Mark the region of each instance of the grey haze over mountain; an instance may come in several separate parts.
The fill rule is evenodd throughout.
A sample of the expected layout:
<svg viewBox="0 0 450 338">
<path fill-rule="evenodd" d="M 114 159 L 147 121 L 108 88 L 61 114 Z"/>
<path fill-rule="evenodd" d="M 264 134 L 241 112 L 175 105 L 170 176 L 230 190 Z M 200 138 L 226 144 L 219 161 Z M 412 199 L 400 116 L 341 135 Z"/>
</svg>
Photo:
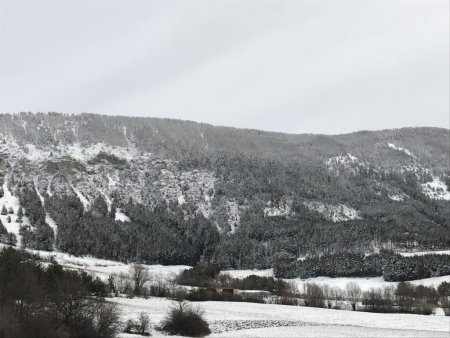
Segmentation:
<svg viewBox="0 0 450 338">
<path fill-rule="evenodd" d="M 420 126 L 449 127 L 449 1 L 231 1 L 19 1 L 0 1 L 0 112 L 43 111 L 88 112 L 110 114 L 168 117 L 231 126 L 298 133 L 317 133 L 336 134 L 354 131 Z"/>
</svg>

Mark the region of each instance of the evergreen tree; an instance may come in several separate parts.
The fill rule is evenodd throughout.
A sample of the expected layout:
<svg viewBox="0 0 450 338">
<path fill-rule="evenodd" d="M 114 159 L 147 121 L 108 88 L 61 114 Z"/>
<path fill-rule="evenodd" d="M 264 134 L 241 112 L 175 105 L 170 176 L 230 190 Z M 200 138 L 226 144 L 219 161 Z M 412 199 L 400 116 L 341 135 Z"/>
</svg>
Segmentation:
<svg viewBox="0 0 450 338">
<path fill-rule="evenodd" d="M 3 224 L 0 218 L 0 235 L 5 235 L 7 234 L 7 230 Z"/>
</svg>

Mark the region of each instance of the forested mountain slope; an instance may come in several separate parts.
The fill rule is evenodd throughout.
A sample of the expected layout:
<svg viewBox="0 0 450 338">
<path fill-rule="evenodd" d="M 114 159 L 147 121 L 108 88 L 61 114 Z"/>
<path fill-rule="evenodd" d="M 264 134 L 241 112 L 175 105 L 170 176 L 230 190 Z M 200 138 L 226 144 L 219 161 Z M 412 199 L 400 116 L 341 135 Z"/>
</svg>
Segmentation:
<svg viewBox="0 0 450 338">
<path fill-rule="evenodd" d="M 202 260 L 216 260 L 224 267 L 247 268 L 271 267 L 275 255 L 282 254 L 297 257 L 317 254 L 347 252 L 373 252 L 381 248 L 406 249 L 447 249 L 449 245 L 450 170 L 449 165 L 449 129 L 410 128 L 332 136 L 318 135 L 294 135 L 221 127 L 176 120 L 148 118 L 115 117 L 87 114 L 78 115 L 21 113 L 17 115 L 0 115 L 0 206 L 2 210 L 0 232 L 3 241 L 11 241 L 14 233 L 20 244 L 37 249 L 54 249 L 76 254 L 90 254 L 98 257 L 122 260 L 142 260 L 148 263 L 177 264 L 193 264 Z"/>
</svg>

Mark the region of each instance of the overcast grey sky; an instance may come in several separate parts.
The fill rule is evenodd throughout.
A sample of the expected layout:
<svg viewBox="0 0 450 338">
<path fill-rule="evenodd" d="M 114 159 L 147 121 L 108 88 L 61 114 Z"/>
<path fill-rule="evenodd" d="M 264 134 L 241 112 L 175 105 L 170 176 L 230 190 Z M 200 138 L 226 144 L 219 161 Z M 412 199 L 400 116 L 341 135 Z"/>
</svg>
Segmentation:
<svg viewBox="0 0 450 338">
<path fill-rule="evenodd" d="M 207 0 L 117 1 L 42 1 L 0 0 L 0 112 L 40 111 L 79 112 L 177 118 L 222 125 L 297 133 L 319 133 L 336 134 L 365 129 L 369 130 L 410 126 L 428 126 L 449 127 L 449 4 L 448 0 L 436 1 L 363 1 L 316 0 L 306 1 Z"/>
</svg>

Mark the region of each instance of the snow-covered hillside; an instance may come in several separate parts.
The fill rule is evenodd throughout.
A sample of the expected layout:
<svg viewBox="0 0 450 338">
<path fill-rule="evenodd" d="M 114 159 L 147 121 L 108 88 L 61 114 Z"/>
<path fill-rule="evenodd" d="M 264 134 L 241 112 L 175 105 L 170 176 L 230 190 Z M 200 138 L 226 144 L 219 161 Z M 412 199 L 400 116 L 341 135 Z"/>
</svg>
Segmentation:
<svg viewBox="0 0 450 338">
<path fill-rule="evenodd" d="M 4 179 L 2 187 L 3 192 L 4 196 L 0 198 L 0 211 L 4 206 L 8 213 L 4 215 L 0 215 L 0 219 L 3 225 L 4 225 L 8 232 L 15 234 L 17 239 L 18 243 L 22 240 L 19 232 L 20 226 L 25 225 L 30 225 L 29 219 L 25 216 L 22 216 L 22 223 L 18 218 L 18 211 L 20 207 L 20 203 L 18 198 L 12 194 L 8 186 L 8 174 Z M 23 208 L 23 214 L 25 211 Z"/>
<path fill-rule="evenodd" d="M 126 260 L 142 260 L 167 264 L 195 264 L 202 260 L 218 259 L 222 265 L 236 268 L 271 267 L 275 255 L 284 250 L 297 257 L 306 255 L 340 251 L 369 253 L 389 245 L 401 249 L 448 249 L 447 220 L 443 216 L 450 200 L 448 158 L 448 131 L 443 129 L 415 128 L 331 136 L 321 135 L 292 135 L 216 127 L 192 122 L 115 116 L 22 113 L 17 115 L 0 114 L 0 186 L 6 184 L 0 203 L 13 207 L 11 224 L 3 214 L 0 218 L 9 232 L 19 235 L 17 216 L 19 196 L 25 210 L 33 223 L 24 233 L 27 246 Z"/>
</svg>

